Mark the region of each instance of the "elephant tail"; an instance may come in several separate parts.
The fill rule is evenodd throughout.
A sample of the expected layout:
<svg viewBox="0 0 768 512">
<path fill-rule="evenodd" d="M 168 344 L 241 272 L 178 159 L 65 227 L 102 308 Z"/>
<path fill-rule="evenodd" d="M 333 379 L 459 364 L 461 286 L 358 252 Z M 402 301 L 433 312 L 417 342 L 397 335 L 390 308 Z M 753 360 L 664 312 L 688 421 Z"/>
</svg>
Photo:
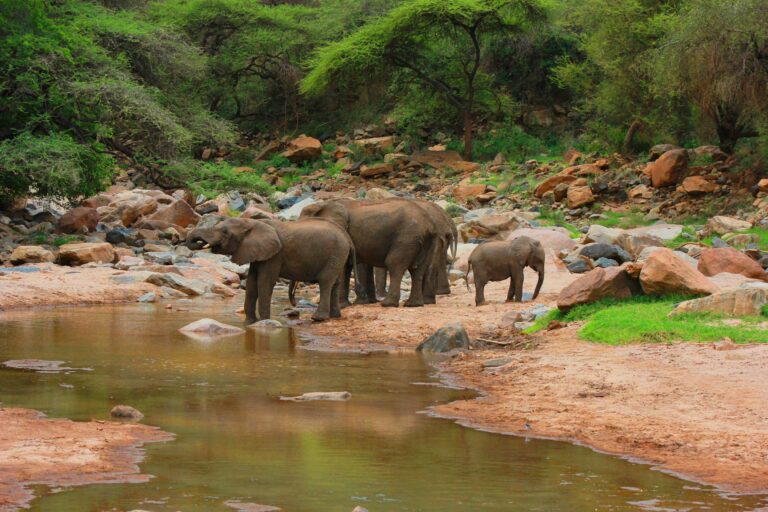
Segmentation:
<svg viewBox="0 0 768 512">
<path fill-rule="evenodd" d="M 295 290 L 296 292 L 297 285 L 297 281 L 293 280 L 291 280 L 289 284 L 288 294 L 289 300 L 290 303 L 292 307 L 296 307 Z"/>
<path fill-rule="evenodd" d="M 465 281 L 467 289 L 467 291 L 471 292 L 471 289 L 469 283 L 469 275 L 471 271 L 471 265 L 472 267 L 471 261 L 468 261 L 468 266 L 467 271 L 465 277 Z"/>
</svg>

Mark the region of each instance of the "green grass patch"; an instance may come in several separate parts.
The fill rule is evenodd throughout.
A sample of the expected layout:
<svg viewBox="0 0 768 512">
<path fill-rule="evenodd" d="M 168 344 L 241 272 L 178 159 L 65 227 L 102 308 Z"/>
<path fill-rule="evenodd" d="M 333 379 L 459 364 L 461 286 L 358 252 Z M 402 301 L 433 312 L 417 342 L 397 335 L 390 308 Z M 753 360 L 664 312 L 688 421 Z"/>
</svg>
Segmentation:
<svg viewBox="0 0 768 512">
<path fill-rule="evenodd" d="M 722 322 L 726 317 L 720 315 L 705 313 L 690 313 L 671 317 L 667 316 L 677 302 L 688 299 L 684 297 L 658 297 L 642 296 L 623 301 L 609 300 L 576 307 L 564 314 L 557 309 L 536 321 L 525 333 L 531 333 L 544 329 L 553 320 L 564 322 L 586 321 L 578 335 L 584 340 L 612 345 L 621 345 L 639 342 L 663 342 L 684 341 L 701 343 L 718 341 L 727 337 L 738 343 L 760 342 L 768 344 L 768 330 L 763 325 L 768 319 L 768 307 L 764 308 L 760 317 L 742 317 L 740 325 L 728 325 Z"/>
<path fill-rule="evenodd" d="M 562 211 L 556 210 L 546 207 L 541 207 L 540 211 L 540 215 L 536 220 L 541 226 L 553 226 L 565 228 L 570 234 L 571 238 L 580 238 L 582 234 L 578 227 L 570 223 L 565 220 L 565 215 Z"/>
<path fill-rule="evenodd" d="M 704 245 L 712 247 L 714 237 L 720 237 L 717 235 L 710 235 L 697 241 L 695 228 L 690 226 L 686 226 L 683 231 L 693 238 L 687 238 L 681 235 L 672 240 L 665 242 L 666 247 L 673 249 L 690 242 L 695 241 Z M 736 234 L 754 235 L 757 244 L 760 249 L 764 251 L 768 250 L 768 230 L 758 227 L 754 227 L 750 229 Z M 739 248 L 741 247 L 727 240 L 726 241 L 729 245 Z"/>
<path fill-rule="evenodd" d="M 603 219 L 596 219 L 593 223 L 609 228 L 630 229 L 632 228 L 646 226 L 653 224 L 654 221 L 644 219 L 645 214 L 642 211 L 635 209 L 628 212 L 621 212 L 607 211 L 602 213 L 607 218 Z"/>
</svg>

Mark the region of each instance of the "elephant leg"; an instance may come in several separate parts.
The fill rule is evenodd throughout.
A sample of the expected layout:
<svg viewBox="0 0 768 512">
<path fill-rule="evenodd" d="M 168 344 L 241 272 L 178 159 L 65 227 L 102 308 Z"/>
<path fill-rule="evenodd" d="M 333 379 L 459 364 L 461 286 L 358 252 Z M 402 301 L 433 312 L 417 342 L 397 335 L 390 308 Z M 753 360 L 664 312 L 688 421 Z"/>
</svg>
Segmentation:
<svg viewBox="0 0 768 512">
<path fill-rule="evenodd" d="M 337 281 L 333 286 L 331 290 L 330 303 L 330 318 L 337 318 L 341 317 L 341 312 L 339 302 L 339 295 L 340 283 Z"/>
<path fill-rule="evenodd" d="M 374 276 L 376 297 L 385 297 L 387 292 L 387 272 L 386 268 L 376 267 L 374 270 Z"/>
<path fill-rule="evenodd" d="M 374 303 L 379 302 L 376 295 L 375 274 L 375 268 L 370 265 L 366 265 L 365 284 L 365 294 L 369 302 L 367 303 Z"/>
<path fill-rule="evenodd" d="M 512 280 L 514 284 L 514 301 L 518 302 L 522 302 L 523 298 L 523 288 L 524 278 L 522 270 L 512 275 Z"/>
<path fill-rule="evenodd" d="M 411 290 L 408 300 L 404 303 L 406 307 L 422 307 L 425 303 L 425 292 L 424 290 L 426 286 L 427 268 L 423 265 L 420 266 L 410 270 L 410 272 L 412 277 Z"/>
<path fill-rule="evenodd" d="M 357 283 L 355 288 L 357 297 L 355 304 L 368 304 L 377 302 L 375 296 L 375 290 L 373 282 L 373 269 L 369 264 L 358 263 L 357 270 L 357 278 L 360 283 Z"/>
<path fill-rule="evenodd" d="M 448 275 L 448 262 L 445 248 L 441 248 L 436 259 L 437 283 L 436 295 L 451 295 L 451 290 Z"/>
<path fill-rule="evenodd" d="M 259 320 L 266 320 L 271 318 L 271 301 L 274 287 L 278 279 L 278 272 L 268 272 L 267 269 L 262 269 L 259 273 L 257 278 L 258 298 L 258 304 Z"/>
<path fill-rule="evenodd" d="M 480 306 L 485 304 L 484 289 L 488 281 L 483 275 L 479 276 L 475 270 L 475 302 L 476 306 Z"/>
<path fill-rule="evenodd" d="M 515 293 L 515 281 L 513 276 L 510 276 L 510 281 L 507 295 L 506 302 L 512 302 L 514 301 Z"/>
<path fill-rule="evenodd" d="M 258 290 L 257 281 L 258 271 L 256 263 L 250 263 L 249 270 L 246 280 L 246 293 L 244 307 L 246 318 L 246 325 L 254 323 L 258 320 L 256 313 L 256 306 L 258 298 Z"/>
<path fill-rule="evenodd" d="M 318 307 L 314 314 L 312 316 L 312 321 L 323 321 L 330 318 L 331 306 L 331 299 L 332 289 L 335 285 L 335 282 L 327 278 L 318 280 L 320 289 L 320 299 Z"/>
<path fill-rule="evenodd" d="M 406 269 L 401 267 L 392 267 L 388 266 L 387 269 L 390 276 L 390 285 L 385 299 L 381 303 L 383 307 L 399 307 L 400 299 L 401 285 L 402 279 Z M 414 285 L 412 281 L 412 290 Z"/>
<path fill-rule="evenodd" d="M 423 298 L 424 304 L 436 304 L 437 267 L 433 264 L 430 264 L 424 271 L 422 279 Z"/>
<path fill-rule="evenodd" d="M 346 264 L 344 270 L 343 275 L 339 284 L 338 295 L 339 293 L 339 304 L 340 308 L 345 308 L 350 306 L 351 304 L 349 300 L 349 285 L 351 277 L 352 271 L 352 264 Z"/>
</svg>

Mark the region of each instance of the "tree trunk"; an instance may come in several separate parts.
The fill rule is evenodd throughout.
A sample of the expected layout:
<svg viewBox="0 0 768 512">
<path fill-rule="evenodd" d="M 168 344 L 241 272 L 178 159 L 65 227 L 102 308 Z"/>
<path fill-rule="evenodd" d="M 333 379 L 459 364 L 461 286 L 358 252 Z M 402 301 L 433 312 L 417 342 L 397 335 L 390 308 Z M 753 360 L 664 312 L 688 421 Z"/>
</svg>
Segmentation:
<svg viewBox="0 0 768 512">
<path fill-rule="evenodd" d="M 642 121 L 635 119 L 633 121 L 628 129 L 623 142 L 622 149 L 625 154 L 631 154 L 633 150 L 631 150 L 634 139 L 636 135 L 643 127 Z"/>
<path fill-rule="evenodd" d="M 464 124 L 463 149 L 463 158 L 467 161 L 471 161 L 473 156 L 473 137 L 474 121 L 471 109 L 463 112 Z"/>
</svg>

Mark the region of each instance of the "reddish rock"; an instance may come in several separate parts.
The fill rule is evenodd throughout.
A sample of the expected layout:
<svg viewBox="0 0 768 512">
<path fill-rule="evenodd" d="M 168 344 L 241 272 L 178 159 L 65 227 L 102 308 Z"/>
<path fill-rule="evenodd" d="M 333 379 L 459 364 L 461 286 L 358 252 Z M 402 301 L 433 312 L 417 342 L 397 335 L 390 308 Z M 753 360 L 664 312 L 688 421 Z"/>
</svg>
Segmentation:
<svg viewBox="0 0 768 512">
<path fill-rule="evenodd" d="M 735 316 L 759 316 L 768 302 L 768 290 L 759 288 L 751 288 L 747 287 L 718 293 L 705 297 L 679 303 L 670 314 L 671 316 L 683 313 L 698 312 L 707 312 Z"/>
<path fill-rule="evenodd" d="M 469 173 L 481 170 L 481 166 L 479 163 L 467 161 L 455 161 L 447 164 L 447 167 L 455 171 L 462 173 Z"/>
<path fill-rule="evenodd" d="M 364 178 L 369 178 L 382 175 L 391 174 L 395 169 L 393 164 L 389 163 L 380 163 L 367 166 L 363 166 L 360 172 L 360 176 Z"/>
<path fill-rule="evenodd" d="M 653 252 L 644 264 L 640 276 L 640 282 L 644 292 L 651 295 L 670 295 L 674 294 L 689 295 L 711 294 L 717 291 L 717 287 L 704 275 L 678 256 L 671 249 L 659 248 Z"/>
<path fill-rule="evenodd" d="M 320 157 L 322 153 L 322 145 L 320 141 L 312 137 L 302 136 L 295 139 L 290 142 L 288 148 L 282 155 L 293 163 L 302 163 L 306 161 L 314 160 Z"/>
<path fill-rule="evenodd" d="M 454 162 L 460 162 L 464 160 L 458 152 L 449 150 L 444 150 L 438 151 L 428 150 L 414 153 L 410 158 L 411 161 L 417 162 L 423 165 L 428 165 L 437 169 L 443 168 Z"/>
<path fill-rule="evenodd" d="M 453 192 L 453 197 L 459 201 L 464 202 L 471 198 L 476 197 L 480 195 L 485 193 L 487 186 L 484 184 L 466 184 L 454 187 Z"/>
<path fill-rule="evenodd" d="M 575 176 L 563 175 L 556 175 L 546 179 L 535 188 L 534 195 L 539 198 L 543 197 L 547 192 L 554 191 L 557 186 L 561 184 L 571 184 L 578 180 L 579 178 Z"/>
<path fill-rule="evenodd" d="M 560 174 L 567 176 L 577 176 L 581 177 L 588 176 L 593 176 L 597 175 L 602 174 L 602 169 L 594 164 L 583 164 L 569 167 L 563 170 Z"/>
<path fill-rule="evenodd" d="M 642 294 L 642 289 L 637 280 L 630 277 L 623 266 L 608 268 L 596 268 L 586 273 L 561 291 L 557 304 L 558 308 L 562 311 L 567 311 L 578 305 L 591 303 L 608 298 L 623 299 Z"/>
<path fill-rule="evenodd" d="M 40 246 L 17 246 L 13 251 L 10 257 L 11 263 L 15 265 L 27 263 L 38 263 L 55 262 L 55 255 L 50 251 Z"/>
<path fill-rule="evenodd" d="M 763 178 L 765 179 L 761 179 L 758 183 L 758 190 L 761 192 L 768 193 L 768 178 Z"/>
<path fill-rule="evenodd" d="M 627 192 L 628 198 L 632 200 L 638 202 L 642 202 L 651 199 L 653 196 L 653 192 L 645 185 L 641 184 L 634 187 Z"/>
<path fill-rule="evenodd" d="M 73 209 L 65 213 L 59 220 L 57 224 L 57 228 L 58 232 L 68 234 L 90 232 L 95 231 L 97 225 L 99 221 L 99 217 L 96 209 L 82 206 Z"/>
<path fill-rule="evenodd" d="M 394 136 L 384 136 L 382 137 L 378 137 L 355 140 L 353 143 L 362 149 L 365 154 L 374 155 L 378 154 L 383 155 L 386 153 L 391 151 L 394 147 Z"/>
<path fill-rule="evenodd" d="M 698 269 L 701 273 L 707 276 L 712 276 L 723 273 L 739 274 L 750 278 L 762 280 L 768 282 L 768 275 L 759 263 L 750 257 L 735 249 L 729 248 L 722 248 L 706 249 L 702 252 L 699 260 Z"/>
<path fill-rule="evenodd" d="M 676 185 L 679 181 L 683 172 L 687 169 L 688 161 L 688 154 L 686 150 L 682 149 L 674 149 L 663 154 L 659 159 L 648 165 L 647 169 L 650 174 L 652 187 L 657 188 Z"/>
<path fill-rule="evenodd" d="M 75 266 L 93 262 L 98 263 L 110 263 L 114 261 L 115 257 L 115 253 L 111 244 L 107 243 L 72 243 L 60 246 L 59 259 L 61 264 Z"/>
<path fill-rule="evenodd" d="M 639 256 L 644 249 L 648 247 L 664 247 L 664 241 L 658 237 L 643 233 L 636 234 L 629 232 L 625 232 L 617 237 L 616 244 L 626 251 L 635 259 Z"/>
<path fill-rule="evenodd" d="M 156 212 L 147 219 L 151 221 L 157 221 L 185 228 L 196 225 L 200 219 L 200 215 L 196 213 L 186 201 L 180 200 L 176 200 L 166 207 Z"/>
<path fill-rule="evenodd" d="M 595 197 L 589 186 L 571 186 L 568 190 L 567 194 L 568 208 L 574 209 L 594 203 Z"/>
<path fill-rule="evenodd" d="M 717 190 L 717 185 L 707 180 L 701 176 L 691 176 L 684 179 L 679 190 L 690 195 L 699 195 L 713 192 Z"/>
</svg>

